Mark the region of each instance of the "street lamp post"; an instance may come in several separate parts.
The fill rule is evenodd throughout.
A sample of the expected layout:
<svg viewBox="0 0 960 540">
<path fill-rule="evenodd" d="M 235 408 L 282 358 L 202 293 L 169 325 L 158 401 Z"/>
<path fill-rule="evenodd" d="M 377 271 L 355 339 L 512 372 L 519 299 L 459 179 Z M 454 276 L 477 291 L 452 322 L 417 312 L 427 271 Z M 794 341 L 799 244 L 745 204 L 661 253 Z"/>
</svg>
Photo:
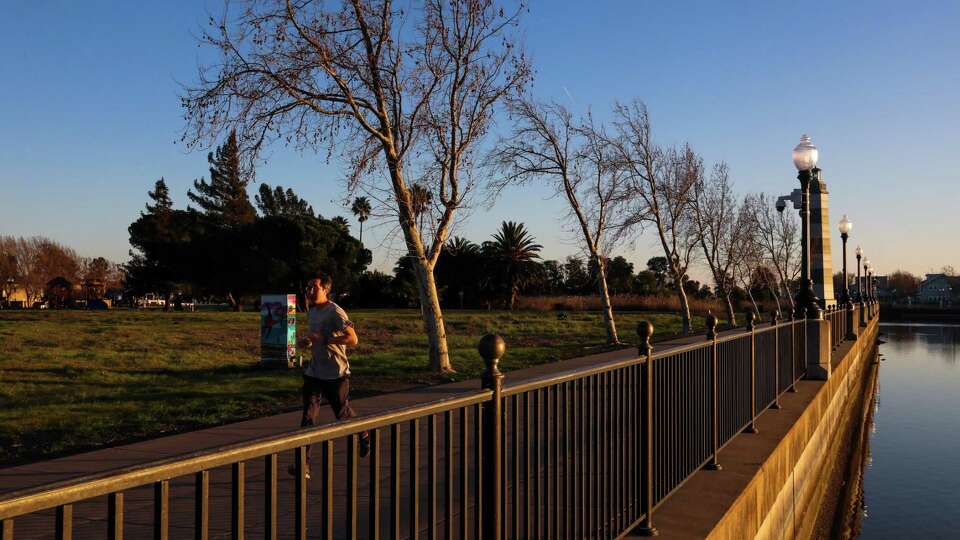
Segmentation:
<svg viewBox="0 0 960 540">
<path fill-rule="evenodd" d="M 818 151 L 811 141 L 809 136 L 803 135 L 800 142 L 793 150 L 793 162 L 798 171 L 798 177 L 801 187 L 801 222 L 802 240 L 801 282 L 796 298 L 796 313 L 798 317 L 803 317 L 804 311 L 809 319 L 822 319 L 822 314 L 811 279 L 810 208 L 810 183 L 814 175 L 820 172 L 816 167 L 818 156 Z"/>
<path fill-rule="evenodd" d="M 863 300 L 862 288 L 861 271 L 861 261 L 863 253 L 862 248 L 858 245 L 855 251 L 857 262 L 857 296 L 858 300 L 862 308 Z"/>
<path fill-rule="evenodd" d="M 841 301 L 846 308 L 852 308 L 853 304 L 850 296 L 848 279 L 847 264 L 847 242 L 849 234 L 853 227 L 853 223 L 849 221 L 846 215 L 844 215 L 838 226 L 841 236 L 842 242 L 843 264 L 843 288 Z"/>
</svg>

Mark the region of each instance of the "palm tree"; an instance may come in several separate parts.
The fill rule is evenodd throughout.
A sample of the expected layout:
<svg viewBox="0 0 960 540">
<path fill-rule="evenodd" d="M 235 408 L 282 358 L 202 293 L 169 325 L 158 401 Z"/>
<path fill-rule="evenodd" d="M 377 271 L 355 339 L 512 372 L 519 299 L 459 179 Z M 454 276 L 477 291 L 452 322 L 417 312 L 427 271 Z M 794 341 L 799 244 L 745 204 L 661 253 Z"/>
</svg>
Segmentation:
<svg viewBox="0 0 960 540">
<path fill-rule="evenodd" d="M 540 258 L 539 253 L 542 249 L 542 245 L 538 244 L 522 223 L 506 221 L 501 224 L 500 230 L 493 235 L 493 240 L 484 243 L 484 252 L 500 265 L 498 270 L 504 277 L 509 289 L 509 309 L 513 310 L 516 298 L 520 289 L 535 273 L 537 264 L 534 260 Z"/>
<path fill-rule="evenodd" d="M 359 239 L 362 246 L 363 223 L 368 219 L 371 212 L 371 206 L 369 200 L 365 197 L 356 197 L 351 208 L 352 213 L 356 216 L 360 224 Z"/>
</svg>

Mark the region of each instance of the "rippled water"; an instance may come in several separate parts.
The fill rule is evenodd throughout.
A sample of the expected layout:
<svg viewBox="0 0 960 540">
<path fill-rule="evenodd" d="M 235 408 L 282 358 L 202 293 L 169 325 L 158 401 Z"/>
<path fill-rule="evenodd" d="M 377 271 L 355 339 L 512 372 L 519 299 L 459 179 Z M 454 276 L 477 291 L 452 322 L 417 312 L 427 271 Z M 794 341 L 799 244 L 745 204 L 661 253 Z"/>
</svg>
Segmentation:
<svg viewBox="0 0 960 540">
<path fill-rule="evenodd" d="M 960 325 L 881 324 L 881 338 L 887 342 L 880 346 L 881 362 L 877 397 L 863 474 L 860 538 L 960 538 Z"/>
</svg>

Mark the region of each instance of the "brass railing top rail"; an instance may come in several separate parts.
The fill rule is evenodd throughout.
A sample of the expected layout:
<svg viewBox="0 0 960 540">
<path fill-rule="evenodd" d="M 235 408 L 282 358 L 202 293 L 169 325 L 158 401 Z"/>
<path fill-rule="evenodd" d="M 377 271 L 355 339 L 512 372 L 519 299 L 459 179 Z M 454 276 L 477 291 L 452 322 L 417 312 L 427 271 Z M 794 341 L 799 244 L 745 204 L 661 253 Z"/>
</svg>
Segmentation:
<svg viewBox="0 0 960 540">
<path fill-rule="evenodd" d="M 0 519 L 7 519 L 121 491 L 148 485 L 158 481 L 179 477 L 304 446 L 342 437 L 488 401 L 492 396 L 492 391 L 479 389 L 467 394 L 385 411 L 374 414 L 283 434 L 264 437 L 220 447 L 111 470 L 0 495 Z"/>
</svg>

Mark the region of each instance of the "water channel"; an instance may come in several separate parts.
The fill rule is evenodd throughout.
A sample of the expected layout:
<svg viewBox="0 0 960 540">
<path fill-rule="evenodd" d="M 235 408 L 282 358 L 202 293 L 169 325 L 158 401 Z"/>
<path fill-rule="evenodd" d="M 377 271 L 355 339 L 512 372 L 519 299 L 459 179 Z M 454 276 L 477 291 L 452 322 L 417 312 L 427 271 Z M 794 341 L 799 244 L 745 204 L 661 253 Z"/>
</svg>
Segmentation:
<svg viewBox="0 0 960 540">
<path fill-rule="evenodd" d="M 960 538 L 960 325 L 932 324 L 891 324 L 881 324 L 881 360 L 878 383 L 875 388 L 872 416 L 868 421 L 859 452 L 859 478 L 848 479 L 855 488 L 854 504 L 850 514 L 850 535 L 865 539 L 884 538 Z"/>
</svg>

